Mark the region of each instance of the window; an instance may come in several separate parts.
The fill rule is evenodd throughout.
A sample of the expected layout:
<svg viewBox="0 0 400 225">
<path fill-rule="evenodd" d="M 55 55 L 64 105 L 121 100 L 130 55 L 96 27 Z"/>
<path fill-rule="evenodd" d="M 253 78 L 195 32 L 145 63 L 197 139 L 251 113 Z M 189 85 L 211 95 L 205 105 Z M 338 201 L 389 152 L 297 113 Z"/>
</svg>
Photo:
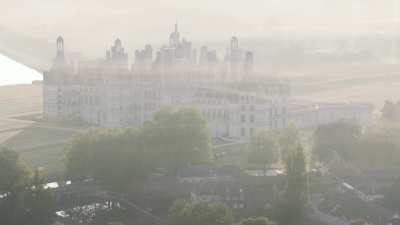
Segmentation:
<svg viewBox="0 0 400 225">
<path fill-rule="evenodd" d="M 245 128 L 241 128 L 241 135 L 242 137 L 245 136 Z"/>
<path fill-rule="evenodd" d="M 242 123 L 245 122 L 245 115 L 242 114 L 241 117 L 241 121 Z"/>
<path fill-rule="evenodd" d="M 250 135 L 253 136 L 254 134 L 254 128 L 250 128 Z"/>
<path fill-rule="evenodd" d="M 253 123 L 254 123 L 254 115 L 250 115 L 250 122 Z"/>
</svg>

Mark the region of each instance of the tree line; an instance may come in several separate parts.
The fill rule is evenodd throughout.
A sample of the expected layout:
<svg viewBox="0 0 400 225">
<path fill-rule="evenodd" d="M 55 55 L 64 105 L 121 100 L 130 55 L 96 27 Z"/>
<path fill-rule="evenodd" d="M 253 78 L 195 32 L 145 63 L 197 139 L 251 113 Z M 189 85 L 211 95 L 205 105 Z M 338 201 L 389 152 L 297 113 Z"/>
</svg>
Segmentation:
<svg viewBox="0 0 400 225">
<path fill-rule="evenodd" d="M 18 153 L 6 148 L 0 148 L 0 216 L 2 224 L 13 225 L 49 225 L 53 224 L 55 217 L 55 211 L 54 198 L 48 189 L 45 189 L 45 177 L 39 170 L 29 171 L 25 165 L 20 161 Z"/>
<path fill-rule="evenodd" d="M 174 225 L 203 225 L 207 224 L 220 225 L 229 225 L 233 224 L 234 219 L 231 211 L 222 204 L 214 204 L 203 202 L 194 202 L 182 199 L 178 199 L 171 207 L 169 213 L 169 224 Z M 236 224 L 241 225 L 275 225 L 277 224 L 266 217 L 251 217 L 242 220 Z"/>
<path fill-rule="evenodd" d="M 166 109 L 155 114 L 153 120 L 146 122 L 141 127 L 118 129 L 99 129 L 90 131 L 75 138 L 67 148 L 66 153 L 66 165 L 68 175 L 72 178 L 92 177 L 103 186 L 114 190 L 123 191 L 131 182 L 144 180 L 156 168 L 167 168 L 171 175 L 175 175 L 179 167 L 196 164 L 212 164 L 213 160 L 210 137 L 206 122 L 197 111 L 190 109 L 175 110 Z M 284 130 L 277 132 L 260 131 L 252 138 L 249 144 L 250 153 L 249 160 L 265 165 L 280 160 L 285 165 L 287 176 L 287 187 L 282 203 L 277 211 L 277 221 L 281 224 L 291 224 L 302 220 L 306 218 L 308 206 L 308 191 L 307 164 L 305 155 L 299 139 L 298 131 L 292 126 Z M 225 206 L 179 200 L 170 209 L 170 221 L 172 225 L 192 224 L 196 225 L 207 224 L 232 224 L 231 214 Z M 265 218 L 254 218 L 243 221 L 244 224 L 260 224 L 269 225 L 274 223 Z"/>
<path fill-rule="evenodd" d="M 400 127 L 396 125 L 382 124 L 374 126 L 363 128 L 358 124 L 352 121 L 341 121 L 339 122 L 320 126 L 314 131 L 313 144 L 313 152 L 315 156 L 323 162 L 328 162 L 328 161 L 338 157 L 345 161 L 351 162 L 363 169 L 389 168 L 398 166 L 400 162 Z"/>
<path fill-rule="evenodd" d="M 170 109 L 166 109 L 156 113 L 151 121 L 147 121 L 142 126 L 138 127 L 119 129 L 100 129 L 92 130 L 75 138 L 66 148 L 66 167 L 68 176 L 73 179 L 79 179 L 87 177 L 91 177 L 100 183 L 110 188 L 123 188 L 133 180 L 140 180 L 145 178 L 156 168 L 167 168 L 170 173 L 174 174 L 179 167 L 196 164 L 206 164 L 211 162 L 213 156 L 211 146 L 211 141 L 206 122 L 196 110 L 190 109 L 184 109 L 175 111 Z"/>
<path fill-rule="evenodd" d="M 313 154 L 324 163 L 328 163 L 332 160 L 338 158 L 355 166 L 363 171 L 374 170 L 396 169 L 400 168 L 400 128 L 398 125 L 389 123 L 380 123 L 376 125 L 364 128 L 353 121 L 340 121 L 340 122 L 319 126 L 314 133 Z M 381 190 L 384 195 L 383 204 L 385 207 L 400 211 L 400 174 L 399 177 L 394 179 L 391 185 Z M 389 109 L 393 104 L 386 102 L 383 116 L 388 118 Z"/>
</svg>

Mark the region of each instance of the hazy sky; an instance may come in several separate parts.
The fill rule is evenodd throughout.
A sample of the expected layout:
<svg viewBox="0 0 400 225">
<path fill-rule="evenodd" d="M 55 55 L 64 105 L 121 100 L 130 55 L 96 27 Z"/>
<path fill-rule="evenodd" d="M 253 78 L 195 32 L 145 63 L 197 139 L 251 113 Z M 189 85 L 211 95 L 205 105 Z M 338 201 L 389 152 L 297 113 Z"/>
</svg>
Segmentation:
<svg viewBox="0 0 400 225">
<path fill-rule="evenodd" d="M 28 84 L 32 83 L 32 81 L 36 80 L 40 80 L 42 79 L 42 75 L 36 71 L 10 59 L 0 54 L 0 72 L 1 76 L 0 81 L 0 86 L 14 84 Z"/>
<path fill-rule="evenodd" d="M 143 45 L 147 43 L 160 43 L 165 41 L 175 22 L 179 22 L 181 31 L 188 39 L 199 42 L 205 40 L 225 40 L 234 35 L 241 37 L 262 37 L 274 34 L 296 35 L 303 34 L 314 34 L 321 35 L 363 33 L 381 33 L 400 32 L 400 27 L 396 23 L 400 5 L 399 0 L 233 0 L 85 0 L 0 0 L 0 27 L 6 27 L 33 36 L 53 40 L 58 34 L 62 34 L 69 41 L 80 48 L 101 43 L 106 47 L 111 44 L 112 40 L 119 37 L 132 45 Z"/>
</svg>

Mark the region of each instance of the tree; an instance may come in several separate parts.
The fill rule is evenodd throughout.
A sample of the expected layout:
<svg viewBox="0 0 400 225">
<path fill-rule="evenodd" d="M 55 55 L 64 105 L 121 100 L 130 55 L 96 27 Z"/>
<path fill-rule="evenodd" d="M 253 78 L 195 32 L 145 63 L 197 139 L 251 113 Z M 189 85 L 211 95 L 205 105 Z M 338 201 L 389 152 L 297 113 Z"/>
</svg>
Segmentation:
<svg viewBox="0 0 400 225">
<path fill-rule="evenodd" d="M 19 159 L 19 155 L 15 152 L 2 146 L 0 149 L 0 193 L 8 193 L 14 191 L 18 187 L 22 187 L 27 183 L 29 175 L 27 168 L 21 163 Z"/>
<path fill-rule="evenodd" d="M 357 220 L 355 221 L 354 221 L 348 225 L 372 225 L 370 224 L 364 220 Z"/>
<path fill-rule="evenodd" d="M 2 223 L 10 225 L 18 225 L 22 224 L 31 225 L 51 225 L 54 221 L 54 203 L 53 198 L 49 191 L 44 189 L 44 179 L 39 177 L 38 172 L 31 178 L 28 171 L 24 165 L 20 162 L 18 153 L 3 148 L 0 152 L 0 180 L 2 193 L 4 196 L 0 200 L 0 216 Z"/>
<path fill-rule="evenodd" d="M 28 173 L 26 168 L 22 164 L 19 159 L 19 155 L 15 152 L 9 149 L 3 147 L 0 151 L 0 193 L 4 197 L 0 199 L 0 217 L 2 221 L 6 224 L 13 225 L 22 224 L 24 216 L 19 215 L 24 212 L 24 203 L 22 194 L 24 190 L 25 186 L 28 182 Z"/>
<path fill-rule="evenodd" d="M 357 165 L 363 169 L 371 169 L 394 168 L 400 166 L 400 127 L 396 126 L 388 125 L 383 126 L 379 126 L 369 129 L 365 131 L 361 138 L 359 138 L 357 147 L 353 151 L 354 158 L 353 162 L 357 163 Z"/>
<path fill-rule="evenodd" d="M 145 151 L 143 140 L 142 131 L 134 128 L 129 128 L 125 129 L 117 130 L 100 129 L 90 131 L 77 137 L 66 149 L 66 165 L 68 175 L 73 178 L 77 178 L 92 177 L 105 186 L 112 189 L 118 189 L 123 188 L 135 179 L 143 179 L 151 172 L 149 164 L 149 160 Z"/>
<path fill-rule="evenodd" d="M 93 148 L 94 143 L 102 136 L 105 131 L 98 129 L 94 129 L 82 134 L 78 135 L 66 146 L 65 150 L 65 163 L 67 174 L 70 178 L 77 179 L 87 178 L 92 175 L 93 169 L 91 164 L 93 155 L 95 150 Z"/>
<path fill-rule="evenodd" d="M 387 207 L 396 211 L 400 210 L 400 178 L 394 182 L 385 194 L 384 197 L 384 205 Z"/>
<path fill-rule="evenodd" d="M 167 108 L 156 113 L 153 120 L 144 124 L 144 133 L 146 146 L 152 151 L 152 155 L 154 160 L 167 164 L 171 167 L 175 168 L 189 164 L 198 164 L 209 163 L 212 159 L 213 156 L 211 146 L 211 141 L 206 122 L 196 110 L 190 109 L 182 109 L 175 111 Z"/>
<path fill-rule="evenodd" d="M 55 218 L 55 208 L 54 199 L 50 191 L 44 188 L 45 182 L 45 178 L 39 174 L 39 170 L 36 170 L 32 179 L 29 186 L 32 188 L 27 188 L 25 194 L 25 204 L 26 218 L 27 220 L 25 224 L 34 225 L 49 225 L 53 223 Z"/>
<path fill-rule="evenodd" d="M 281 159 L 285 162 L 287 158 L 291 152 L 295 150 L 298 145 L 300 141 L 299 133 L 295 126 L 293 124 L 289 124 L 289 126 L 285 128 L 278 131 L 278 142 L 280 147 Z"/>
<path fill-rule="evenodd" d="M 232 222 L 232 214 L 224 205 L 220 204 L 211 204 L 203 202 L 192 202 L 185 200 L 177 200 L 170 208 L 169 216 L 169 220 L 171 225 L 205 225 L 209 224 L 218 225 L 230 225 Z"/>
<path fill-rule="evenodd" d="M 109 134 L 100 138 L 93 148 L 96 152 L 92 155 L 93 176 L 95 179 L 110 187 L 122 188 L 131 183 L 132 181 L 145 179 L 151 171 L 151 166 L 149 166 L 149 162 L 142 141 L 142 135 L 140 130 L 132 128 L 130 129 L 126 129 Z"/>
<path fill-rule="evenodd" d="M 249 218 L 245 219 L 240 222 L 240 225 L 276 225 L 276 223 L 269 220 L 268 218 L 264 217 L 258 217 L 254 218 Z"/>
<path fill-rule="evenodd" d="M 249 145 L 250 154 L 248 159 L 250 163 L 265 165 L 264 166 L 266 170 L 267 166 L 275 162 L 279 159 L 279 147 L 276 135 L 271 132 L 265 131 L 261 131 L 251 138 Z"/>
<path fill-rule="evenodd" d="M 314 133 L 313 137 L 314 141 L 313 152 L 318 156 L 320 160 L 328 160 L 338 155 L 340 157 L 347 160 L 351 159 L 352 151 L 356 146 L 357 142 L 361 135 L 361 127 L 357 124 L 353 122 L 344 121 L 340 121 L 340 122 L 329 124 L 319 126 Z"/>
<path fill-rule="evenodd" d="M 211 162 L 211 149 L 210 138 L 206 123 L 196 111 L 187 109 L 175 111 L 165 110 L 156 113 L 153 120 L 146 122 L 141 128 L 109 129 L 102 129 L 92 130 L 75 138 L 66 148 L 66 166 L 68 175 L 73 178 L 79 179 L 87 177 L 92 177 L 105 186 L 109 188 L 118 189 L 123 188 L 135 180 L 142 180 L 150 173 L 152 168 L 158 163 L 169 166 L 175 169 L 182 165 Z"/>
<path fill-rule="evenodd" d="M 285 200 L 280 217 L 280 220 L 285 224 L 294 224 L 305 219 L 307 211 L 308 205 L 308 184 L 307 167 L 306 158 L 302 146 L 298 145 L 297 149 L 290 154 L 286 162 L 287 183 L 287 187 L 285 195 Z"/>
</svg>

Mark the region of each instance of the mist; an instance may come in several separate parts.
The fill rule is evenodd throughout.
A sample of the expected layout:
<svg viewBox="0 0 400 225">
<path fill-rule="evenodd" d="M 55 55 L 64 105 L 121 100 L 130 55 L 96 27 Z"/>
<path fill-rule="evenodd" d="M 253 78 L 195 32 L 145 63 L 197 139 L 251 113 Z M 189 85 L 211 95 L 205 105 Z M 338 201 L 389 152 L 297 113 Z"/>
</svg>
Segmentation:
<svg viewBox="0 0 400 225">
<path fill-rule="evenodd" d="M 80 49 L 86 49 L 97 54 L 110 44 L 116 37 L 120 37 L 131 48 L 137 48 L 147 43 L 159 44 L 166 40 L 164 34 L 169 32 L 176 21 L 180 24 L 181 30 L 187 38 L 198 44 L 202 44 L 207 41 L 227 40 L 232 36 L 246 37 L 293 36 L 353 36 L 369 34 L 393 35 L 399 33 L 398 4 L 396 0 L 389 1 L 369 0 L 336 1 L 322 0 L 290 1 L 266 0 L 234 1 L 223 0 L 215 1 L 181 1 L 177 0 L 169 1 L 129 1 L 125 0 L 107 1 L 103 0 L 97 1 L 90 0 L 82 1 L 72 0 L 44 1 L 24 0 L 8 1 L 2 0 L 0 26 L 25 35 L 50 41 L 54 40 L 56 34 L 63 35 L 70 43 L 69 47 L 75 50 Z"/>
<path fill-rule="evenodd" d="M 164 0 L 0 0 L 0 224 L 15 225 L 27 224 L 32 225 L 229 225 L 400 225 L 400 0 Z"/>
</svg>

